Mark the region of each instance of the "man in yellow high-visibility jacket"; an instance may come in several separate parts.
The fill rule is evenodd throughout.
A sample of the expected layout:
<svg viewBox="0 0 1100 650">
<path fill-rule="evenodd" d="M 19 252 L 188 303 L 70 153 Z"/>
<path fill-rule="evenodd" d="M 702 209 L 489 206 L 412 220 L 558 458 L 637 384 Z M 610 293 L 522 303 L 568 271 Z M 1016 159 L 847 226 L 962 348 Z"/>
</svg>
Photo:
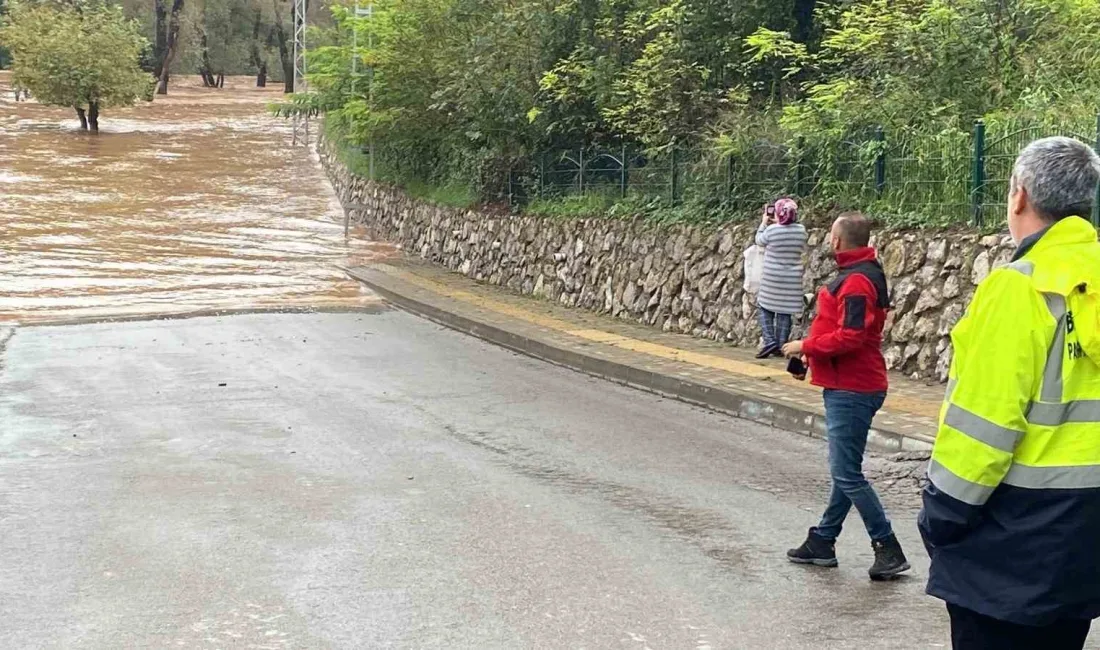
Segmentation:
<svg viewBox="0 0 1100 650">
<path fill-rule="evenodd" d="M 1082 649 L 1094 618 L 1100 617 L 1100 249 L 1095 228 L 1089 221 L 1100 180 L 1100 160 L 1090 147 L 1070 138 L 1049 138 L 1029 144 L 1015 163 L 1008 200 L 1008 227 L 1018 247 L 1012 263 L 991 273 L 979 286 L 966 313 L 952 333 L 954 356 L 918 525 L 932 559 L 928 592 L 948 603 L 955 649 Z"/>
</svg>

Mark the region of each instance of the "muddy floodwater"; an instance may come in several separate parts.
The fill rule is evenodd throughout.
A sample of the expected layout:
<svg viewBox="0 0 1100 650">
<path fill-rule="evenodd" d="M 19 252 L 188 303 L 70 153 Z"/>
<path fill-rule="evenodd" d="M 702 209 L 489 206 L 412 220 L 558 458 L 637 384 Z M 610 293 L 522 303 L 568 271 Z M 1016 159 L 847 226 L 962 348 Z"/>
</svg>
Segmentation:
<svg viewBox="0 0 1100 650">
<path fill-rule="evenodd" d="M 267 105 L 281 98 L 280 88 L 254 89 L 250 79 L 230 79 L 223 90 L 204 89 L 192 79 L 175 80 L 169 96 L 131 108 L 105 111 L 99 136 L 81 134 L 73 111 L 15 101 L 8 76 L 0 71 L 0 320 L 27 322 L 252 308 L 352 308 L 375 302 L 377 298 L 346 277 L 339 267 L 392 254 L 391 248 L 356 237 L 345 241 L 340 206 L 314 156 L 302 147 L 291 147 L 289 124 L 267 114 Z"/>
</svg>

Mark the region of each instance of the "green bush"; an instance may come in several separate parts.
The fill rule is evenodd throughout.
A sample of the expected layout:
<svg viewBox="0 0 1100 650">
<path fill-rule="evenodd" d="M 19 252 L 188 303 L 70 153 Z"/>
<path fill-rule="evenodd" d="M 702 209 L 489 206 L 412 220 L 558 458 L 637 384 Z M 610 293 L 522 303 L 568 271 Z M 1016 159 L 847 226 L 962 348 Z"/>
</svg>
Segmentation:
<svg viewBox="0 0 1100 650">
<path fill-rule="evenodd" d="M 419 195 L 450 204 L 511 201 L 515 207 L 552 216 L 603 214 L 696 221 L 755 217 L 764 202 L 792 194 L 819 215 L 856 207 L 896 223 L 955 224 L 975 217 L 972 171 L 974 120 L 985 119 L 989 146 L 981 212 L 993 215 L 1001 206 L 1011 160 L 1028 138 L 1063 132 L 1093 142 L 1100 101 L 1100 50 L 1091 42 L 1100 30 L 1100 3 L 1096 0 L 1014 0 L 991 9 L 988 0 L 874 0 L 730 3 L 726 0 L 378 0 L 373 19 L 353 17 L 341 4 L 333 7 L 336 26 L 310 56 L 312 96 L 291 103 L 292 110 L 325 111 L 351 149 L 374 143 L 377 175 Z M 549 193 L 544 190 L 544 161 L 567 151 L 618 154 L 624 147 L 635 153 L 626 199 L 617 189 L 571 180 L 566 167 Z M 350 77 L 352 59 L 374 76 Z M 567 196 L 572 185 L 587 187 L 584 196 Z"/>
</svg>

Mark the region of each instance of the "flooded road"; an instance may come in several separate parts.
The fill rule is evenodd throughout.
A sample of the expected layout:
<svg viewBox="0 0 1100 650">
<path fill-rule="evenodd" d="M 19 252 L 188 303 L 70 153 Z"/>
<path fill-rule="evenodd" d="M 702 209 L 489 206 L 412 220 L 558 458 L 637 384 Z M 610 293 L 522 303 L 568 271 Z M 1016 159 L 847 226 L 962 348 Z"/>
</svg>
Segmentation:
<svg viewBox="0 0 1100 650">
<path fill-rule="evenodd" d="M 389 254 L 390 247 L 357 238 L 344 242 L 341 209 L 318 164 L 303 147 L 291 148 L 289 123 L 267 115 L 266 105 L 281 98 L 281 88 L 254 89 L 250 78 L 230 79 L 225 90 L 202 89 L 195 79 L 176 80 L 169 96 L 132 108 L 105 111 L 99 137 L 81 134 L 73 111 L 14 101 L 7 73 L 0 73 L 0 320 L 31 322 L 138 315 L 162 315 L 214 310 L 277 308 L 353 308 L 377 301 L 337 267 Z"/>
</svg>

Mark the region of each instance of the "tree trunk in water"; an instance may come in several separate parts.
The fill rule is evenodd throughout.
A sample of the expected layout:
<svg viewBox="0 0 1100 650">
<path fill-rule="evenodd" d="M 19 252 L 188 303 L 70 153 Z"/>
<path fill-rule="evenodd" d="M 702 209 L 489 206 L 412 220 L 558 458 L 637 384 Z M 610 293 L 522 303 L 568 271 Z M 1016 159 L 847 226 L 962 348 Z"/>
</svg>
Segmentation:
<svg viewBox="0 0 1100 650">
<path fill-rule="evenodd" d="M 99 107 L 98 102 L 91 102 L 88 111 L 88 122 L 91 132 L 98 133 L 99 129 Z"/>
<path fill-rule="evenodd" d="M 154 0 L 154 30 L 155 34 L 154 45 L 154 60 L 155 64 L 154 75 L 159 80 L 164 68 L 164 61 L 167 50 L 167 10 L 164 3 L 165 0 Z"/>
<path fill-rule="evenodd" d="M 84 108 L 78 107 L 74 107 L 80 121 L 82 130 L 87 131 L 89 126 L 87 116 Z"/>
<path fill-rule="evenodd" d="M 294 93 L 294 70 L 292 56 L 288 43 L 288 39 L 279 9 L 279 4 L 280 0 L 273 0 L 275 16 L 275 33 L 284 75 L 284 89 L 285 93 Z"/>
<path fill-rule="evenodd" d="M 263 22 L 262 19 L 262 11 L 257 5 L 253 26 L 253 30 L 250 51 L 250 61 L 252 65 L 256 67 L 256 87 L 261 88 L 266 87 L 267 79 L 267 63 L 261 52 L 260 39 Z"/>
<path fill-rule="evenodd" d="M 205 88 L 216 87 L 216 83 L 212 72 L 209 59 L 207 35 L 205 29 L 205 24 L 200 27 L 201 33 L 200 39 L 201 55 L 201 63 L 199 72 Z"/>
<path fill-rule="evenodd" d="M 160 75 L 157 94 L 167 95 L 171 64 L 176 54 L 178 38 L 180 27 L 180 15 L 185 0 L 173 0 L 166 37 L 166 48 Z"/>
</svg>

